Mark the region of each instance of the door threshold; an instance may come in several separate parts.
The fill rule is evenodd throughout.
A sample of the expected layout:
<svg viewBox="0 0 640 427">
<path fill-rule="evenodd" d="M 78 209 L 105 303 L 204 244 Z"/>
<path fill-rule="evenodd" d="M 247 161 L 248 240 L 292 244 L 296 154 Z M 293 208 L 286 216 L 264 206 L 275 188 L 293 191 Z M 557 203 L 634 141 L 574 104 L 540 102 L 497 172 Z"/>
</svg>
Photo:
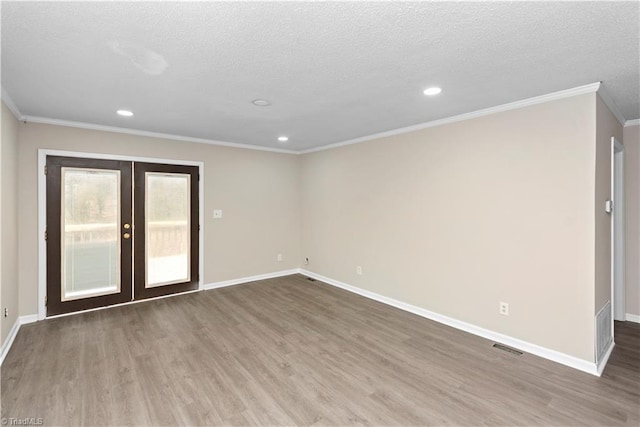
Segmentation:
<svg viewBox="0 0 640 427">
<path fill-rule="evenodd" d="M 199 292 L 205 290 L 203 287 L 198 289 L 171 294 L 148 298 L 140 300 L 134 300 L 122 303 L 115 304 L 99 307 L 54 315 L 48 316 L 40 320 L 46 320 L 53 319 L 86 313 L 96 311 L 125 306 L 135 304 L 147 302 L 189 294 Z"/>
</svg>

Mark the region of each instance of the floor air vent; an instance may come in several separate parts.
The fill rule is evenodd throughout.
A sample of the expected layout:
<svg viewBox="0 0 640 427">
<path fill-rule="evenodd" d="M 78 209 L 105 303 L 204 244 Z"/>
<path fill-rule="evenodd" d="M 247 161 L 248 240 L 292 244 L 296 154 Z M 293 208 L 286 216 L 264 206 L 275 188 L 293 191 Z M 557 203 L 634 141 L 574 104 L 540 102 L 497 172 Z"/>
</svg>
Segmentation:
<svg viewBox="0 0 640 427">
<path fill-rule="evenodd" d="M 521 355 L 524 354 L 520 351 L 506 346 L 498 343 L 494 343 L 493 346 L 495 348 L 511 353 L 517 355 Z"/>
</svg>

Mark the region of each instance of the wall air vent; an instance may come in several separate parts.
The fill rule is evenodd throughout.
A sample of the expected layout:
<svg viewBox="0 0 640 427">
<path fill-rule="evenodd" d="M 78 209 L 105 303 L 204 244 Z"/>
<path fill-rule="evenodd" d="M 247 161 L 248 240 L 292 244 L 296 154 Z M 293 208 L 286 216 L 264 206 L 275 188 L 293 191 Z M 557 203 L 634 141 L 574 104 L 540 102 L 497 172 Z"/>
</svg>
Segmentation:
<svg viewBox="0 0 640 427">
<path fill-rule="evenodd" d="M 596 316 L 596 362 L 600 361 L 602 357 L 608 348 L 612 341 L 612 316 L 611 303 L 609 300 Z"/>
</svg>

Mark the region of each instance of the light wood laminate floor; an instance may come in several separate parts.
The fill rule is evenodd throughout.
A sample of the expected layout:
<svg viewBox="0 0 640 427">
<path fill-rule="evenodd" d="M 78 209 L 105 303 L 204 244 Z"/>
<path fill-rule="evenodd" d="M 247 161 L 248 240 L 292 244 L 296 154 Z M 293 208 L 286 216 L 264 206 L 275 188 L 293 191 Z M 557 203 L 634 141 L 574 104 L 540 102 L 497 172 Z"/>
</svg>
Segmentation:
<svg viewBox="0 0 640 427">
<path fill-rule="evenodd" d="M 108 309 L 23 325 L 2 367 L 2 417 L 41 417 L 47 425 L 366 425 L 640 425 L 640 324 L 617 324 L 617 346 L 601 379 L 528 354 L 518 356 L 493 348 L 492 342 L 297 275 Z"/>
</svg>

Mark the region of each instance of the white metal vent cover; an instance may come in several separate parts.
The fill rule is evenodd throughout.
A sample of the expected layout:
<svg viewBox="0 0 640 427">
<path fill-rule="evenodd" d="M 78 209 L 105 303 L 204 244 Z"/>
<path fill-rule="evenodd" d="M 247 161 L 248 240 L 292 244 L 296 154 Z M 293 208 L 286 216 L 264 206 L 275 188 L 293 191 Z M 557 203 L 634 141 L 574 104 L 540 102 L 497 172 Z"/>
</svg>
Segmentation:
<svg viewBox="0 0 640 427">
<path fill-rule="evenodd" d="M 596 316 L 596 362 L 600 361 L 604 353 L 612 342 L 612 316 L 611 303 L 609 300 L 602 309 L 598 313 Z"/>
</svg>

